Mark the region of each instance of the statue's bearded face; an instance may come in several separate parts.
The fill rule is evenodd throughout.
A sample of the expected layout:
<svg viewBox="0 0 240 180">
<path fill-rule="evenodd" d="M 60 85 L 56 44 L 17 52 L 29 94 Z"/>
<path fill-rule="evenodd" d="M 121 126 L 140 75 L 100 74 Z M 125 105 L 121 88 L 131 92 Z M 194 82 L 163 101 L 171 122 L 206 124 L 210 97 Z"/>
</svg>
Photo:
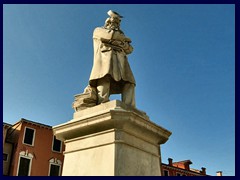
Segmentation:
<svg viewBox="0 0 240 180">
<path fill-rule="evenodd" d="M 120 25 L 121 19 L 112 17 L 110 18 L 109 18 L 106 20 L 105 27 L 109 29 L 118 30 L 120 29 Z"/>
</svg>

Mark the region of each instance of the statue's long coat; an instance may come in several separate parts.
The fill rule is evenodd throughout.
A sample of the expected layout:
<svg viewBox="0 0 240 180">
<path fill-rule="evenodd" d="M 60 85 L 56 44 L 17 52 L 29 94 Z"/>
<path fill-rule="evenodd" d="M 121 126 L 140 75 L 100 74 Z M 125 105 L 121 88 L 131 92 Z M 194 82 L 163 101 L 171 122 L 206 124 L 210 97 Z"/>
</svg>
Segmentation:
<svg viewBox="0 0 240 180">
<path fill-rule="evenodd" d="M 129 82 L 135 85 L 135 80 L 129 64 L 128 61 L 126 54 L 124 51 L 118 51 L 109 46 L 106 46 L 101 40 L 101 38 L 107 39 L 111 39 L 113 35 L 106 29 L 102 28 L 96 28 L 94 31 L 93 35 L 94 55 L 94 60 L 92 69 L 89 81 L 89 84 L 94 87 L 98 86 L 97 85 L 97 80 L 104 77 L 108 75 L 111 79 L 111 91 L 110 89 L 111 94 L 120 93 L 121 93 L 121 89 L 124 84 L 124 83 Z M 129 51 L 126 53 L 131 53 L 133 49 L 129 44 Z M 121 38 L 125 38 L 126 37 L 122 34 L 117 34 L 121 36 Z"/>
</svg>

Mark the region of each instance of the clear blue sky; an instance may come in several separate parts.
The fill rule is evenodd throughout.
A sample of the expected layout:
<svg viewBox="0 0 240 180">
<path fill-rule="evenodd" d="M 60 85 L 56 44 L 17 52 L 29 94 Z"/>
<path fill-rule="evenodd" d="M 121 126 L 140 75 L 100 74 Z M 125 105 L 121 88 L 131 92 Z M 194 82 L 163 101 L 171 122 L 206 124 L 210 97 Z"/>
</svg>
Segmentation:
<svg viewBox="0 0 240 180">
<path fill-rule="evenodd" d="M 218 170 L 222 170 L 224 175 L 235 175 L 235 16 L 234 5 L 166 5 L 162 4 L 144 5 L 79 5 L 3 5 L 3 121 L 12 124 L 23 118 L 54 126 L 71 120 L 74 111 L 71 107 L 75 94 L 81 93 L 87 85 L 93 62 L 93 54 L 92 33 L 95 27 L 103 25 L 107 16 L 106 12 L 110 9 L 117 11 L 124 16 L 121 27 L 125 34 L 131 38 L 134 51 L 128 58 L 137 83 L 136 90 L 136 98 L 137 108 L 146 112 L 152 121 L 173 132 L 167 144 L 162 145 L 162 161 L 166 163 L 169 157 L 173 158 L 173 162 L 190 159 L 193 163 L 191 167 L 196 169 L 207 168 L 207 173 L 214 176 Z M 114 95 L 112 99 L 121 97 Z"/>
</svg>

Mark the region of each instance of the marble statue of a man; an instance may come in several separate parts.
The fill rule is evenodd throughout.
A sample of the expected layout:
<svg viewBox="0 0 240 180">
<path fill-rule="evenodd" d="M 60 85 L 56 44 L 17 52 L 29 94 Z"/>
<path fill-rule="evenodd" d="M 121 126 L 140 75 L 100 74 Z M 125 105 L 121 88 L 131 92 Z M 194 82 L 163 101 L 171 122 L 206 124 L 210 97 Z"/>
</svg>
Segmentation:
<svg viewBox="0 0 240 180">
<path fill-rule="evenodd" d="M 93 34 L 94 56 L 94 60 L 92 69 L 89 81 L 90 86 L 95 87 L 97 91 L 97 97 L 98 101 L 97 104 L 108 102 L 110 94 L 122 94 L 122 101 L 126 104 L 135 107 L 135 87 L 136 83 L 128 61 L 127 55 L 133 51 L 133 47 L 130 45 L 131 39 L 125 36 L 123 32 L 120 28 L 120 25 L 122 16 L 115 12 L 111 10 L 107 12 L 110 17 L 107 18 L 103 27 L 98 27 L 94 30 Z"/>
</svg>

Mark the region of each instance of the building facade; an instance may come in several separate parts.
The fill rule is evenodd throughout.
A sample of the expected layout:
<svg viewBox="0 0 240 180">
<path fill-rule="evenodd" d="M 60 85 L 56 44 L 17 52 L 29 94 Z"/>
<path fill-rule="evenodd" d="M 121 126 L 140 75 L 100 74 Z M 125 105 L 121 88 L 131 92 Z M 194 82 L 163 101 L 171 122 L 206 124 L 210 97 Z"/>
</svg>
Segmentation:
<svg viewBox="0 0 240 180">
<path fill-rule="evenodd" d="M 60 176 L 62 171 L 62 166 L 64 159 L 63 152 L 65 147 L 61 141 L 57 140 L 53 134 L 52 127 L 50 126 L 23 119 L 19 121 L 12 126 L 5 123 L 3 125 L 3 175 L 18 176 Z"/>
<path fill-rule="evenodd" d="M 174 161 L 170 158 L 168 158 L 168 164 L 163 163 L 161 164 L 162 168 L 162 175 L 165 176 L 210 176 L 206 174 L 206 168 L 202 167 L 201 170 L 197 170 L 197 169 L 190 168 L 190 165 L 193 163 L 189 160 L 183 160 L 185 161 L 172 162 Z"/>
<path fill-rule="evenodd" d="M 5 123 L 3 123 L 3 175 L 8 175 L 10 163 L 12 153 L 12 149 L 13 145 L 12 143 L 8 142 L 5 141 L 7 134 L 8 130 L 11 129 L 12 125 Z"/>
</svg>

